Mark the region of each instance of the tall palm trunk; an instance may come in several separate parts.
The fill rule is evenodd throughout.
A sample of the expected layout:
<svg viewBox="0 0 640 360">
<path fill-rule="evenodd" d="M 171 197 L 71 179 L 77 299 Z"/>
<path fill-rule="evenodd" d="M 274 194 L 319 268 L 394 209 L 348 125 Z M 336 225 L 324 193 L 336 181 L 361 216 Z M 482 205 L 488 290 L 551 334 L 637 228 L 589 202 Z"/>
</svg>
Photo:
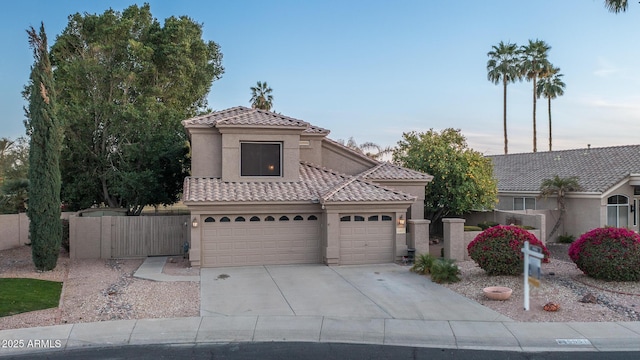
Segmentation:
<svg viewBox="0 0 640 360">
<path fill-rule="evenodd" d="M 504 140 L 504 153 L 508 155 L 508 147 L 507 126 L 507 82 L 506 78 L 504 78 L 503 83 L 504 88 L 503 101 L 503 118 Z"/>
<path fill-rule="evenodd" d="M 537 152 L 537 138 L 536 127 L 537 129 L 536 122 L 536 108 L 537 94 L 536 90 L 537 88 L 536 79 L 537 81 L 535 74 L 533 77 L 533 152 Z"/>
<path fill-rule="evenodd" d="M 551 109 L 551 97 L 548 97 L 548 110 L 549 128 L 549 151 L 552 151 L 552 128 Z"/>
</svg>

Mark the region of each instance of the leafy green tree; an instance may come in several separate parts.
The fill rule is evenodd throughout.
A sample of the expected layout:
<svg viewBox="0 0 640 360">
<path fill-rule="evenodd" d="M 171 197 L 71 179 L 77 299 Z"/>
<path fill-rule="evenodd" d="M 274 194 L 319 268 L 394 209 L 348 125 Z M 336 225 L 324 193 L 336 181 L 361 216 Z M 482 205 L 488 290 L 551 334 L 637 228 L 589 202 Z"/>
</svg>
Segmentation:
<svg viewBox="0 0 640 360">
<path fill-rule="evenodd" d="M 521 68 L 522 74 L 528 81 L 532 81 L 533 85 L 533 152 L 537 152 L 536 111 L 537 89 L 537 80 L 544 71 L 549 65 L 547 58 L 551 47 L 542 40 L 529 40 L 529 43 L 520 47 L 521 57 Z"/>
<path fill-rule="evenodd" d="M 565 84 L 562 80 L 563 74 L 560 73 L 560 68 L 549 66 L 541 76 L 540 80 L 537 85 L 537 96 L 546 98 L 548 102 L 549 136 L 549 151 L 552 151 L 552 129 L 551 106 L 551 100 L 563 95 L 564 95 Z"/>
<path fill-rule="evenodd" d="M 410 132 L 404 133 L 402 139 L 393 153 L 394 162 L 402 166 L 431 174 L 434 178 L 425 188 L 425 217 L 434 222 L 450 215 L 460 215 L 473 209 L 492 209 L 497 202 L 497 184 L 493 174 L 493 166 L 490 160 L 478 152 L 468 148 L 465 138 L 459 130 L 450 128 L 437 132 L 432 129 L 425 133 Z"/>
<path fill-rule="evenodd" d="M 202 26 L 185 16 L 167 18 L 162 25 L 152 16 L 149 4 L 139 7 L 133 4 L 121 13 L 110 9 L 99 15 L 77 13 L 70 16 L 68 24 L 52 48 L 55 82 L 59 90 L 58 113 L 67 123 L 61 164 L 63 172 L 63 200 L 74 210 L 97 204 L 128 208 L 129 214 L 138 215 L 145 205 L 172 204 L 178 200 L 183 180 L 189 169 L 188 142 L 180 121 L 198 114 L 206 109 L 207 103 L 206 97 L 213 81 L 219 79 L 224 71 L 219 47 L 215 42 L 202 40 Z"/>
<path fill-rule="evenodd" d="M 628 0 L 605 0 L 605 7 L 611 12 L 615 13 L 626 12 L 628 8 Z"/>
<path fill-rule="evenodd" d="M 272 88 L 268 87 L 267 82 L 258 81 L 256 85 L 250 88 L 252 92 L 252 96 L 250 100 L 253 109 L 254 108 L 260 109 L 270 111 L 273 105 L 273 101 Z"/>
<path fill-rule="evenodd" d="M 46 34 L 42 23 L 38 33 L 33 27 L 27 30 L 30 45 L 34 54 L 34 64 L 31 69 L 29 88 L 29 103 L 27 113 L 27 121 L 28 131 L 31 135 L 29 158 L 29 204 L 27 213 L 30 220 L 29 228 L 33 262 L 37 270 L 46 271 L 55 269 L 60 249 L 62 233 L 60 192 L 61 180 L 59 164 L 62 136 L 62 124 L 55 111 L 56 101 L 56 96 Z"/>
<path fill-rule="evenodd" d="M 566 196 L 568 192 L 582 191 L 582 188 L 577 177 L 572 177 L 562 178 L 556 175 L 552 178 L 543 180 L 540 187 L 540 196 L 545 199 L 551 196 L 555 196 L 560 214 L 555 224 L 548 237 L 550 240 L 563 222 L 566 211 Z"/>
<path fill-rule="evenodd" d="M 517 80 L 521 81 L 523 76 L 519 70 L 519 53 L 517 45 L 513 43 L 505 43 L 501 41 L 498 45 L 492 46 L 492 50 L 486 54 L 489 58 L 487 65 L 487 79 L 496 85 L 502 83 L 503 87 L 503 120 L 504 142 L 504 153 L 508 154 L 507 119 L 507 85 Z"/>
</svg>

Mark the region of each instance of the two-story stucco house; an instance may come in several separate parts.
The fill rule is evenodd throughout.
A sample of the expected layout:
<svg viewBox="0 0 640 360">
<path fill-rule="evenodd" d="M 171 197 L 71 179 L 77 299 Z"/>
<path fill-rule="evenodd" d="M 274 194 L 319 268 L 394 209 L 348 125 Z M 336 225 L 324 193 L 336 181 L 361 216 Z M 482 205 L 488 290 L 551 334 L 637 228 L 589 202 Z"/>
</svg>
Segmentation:
<svg viewBox="0 0 640 360">
<path fill-rule="evenodd" d="M 184 180 L 183 202 L 190 210 L 192 219 L 190 260 L 193 266 L 210 267 L 277 264 L 324 263 L 330 265 L 380 263 L 391 262 L 407 254 L 408 242 L 406 227 L 411 218 L 423 222 L 425 185 L 433 178 L 429 175 L 371 159 L 328 138 L 329 131 L 300 120 L 263 110 L 235 107 L 182 121 L 190 137 L 192 157 L 192 174 Z"/>
</svg>

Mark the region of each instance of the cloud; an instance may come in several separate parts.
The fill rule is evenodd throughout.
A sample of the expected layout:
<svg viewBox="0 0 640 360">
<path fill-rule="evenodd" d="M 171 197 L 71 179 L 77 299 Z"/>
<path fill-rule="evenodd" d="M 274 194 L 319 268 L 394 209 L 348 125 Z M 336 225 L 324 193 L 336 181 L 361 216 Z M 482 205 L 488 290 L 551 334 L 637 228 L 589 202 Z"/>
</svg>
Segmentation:
<svg viewBox="0 0 640 360">
<path fill-rule="evenodd" d="M 625 69 L 616 66 L 608 60 L 602 57 L 598 57 L 597 62 L 599 67 L 594 71 L 594 75 L 603 78 L 607 78 L 620 72 Z"/>
</svg>

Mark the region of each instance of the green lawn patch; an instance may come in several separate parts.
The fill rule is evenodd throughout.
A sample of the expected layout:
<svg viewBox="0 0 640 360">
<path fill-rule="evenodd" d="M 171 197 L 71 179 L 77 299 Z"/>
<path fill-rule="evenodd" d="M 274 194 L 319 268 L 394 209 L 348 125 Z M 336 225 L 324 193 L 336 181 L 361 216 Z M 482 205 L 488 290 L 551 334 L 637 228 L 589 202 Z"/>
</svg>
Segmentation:
<svg viewBox="0 0 640 360">
<path fill-rule="evenodd" d="M 62 288 L 62 282 L 57 282 L 26 278 L 0 278 L 0 317 L 8 316 L 26 312 L 57 307 L 59 303 L 59 300 Z"/>
</svg>

